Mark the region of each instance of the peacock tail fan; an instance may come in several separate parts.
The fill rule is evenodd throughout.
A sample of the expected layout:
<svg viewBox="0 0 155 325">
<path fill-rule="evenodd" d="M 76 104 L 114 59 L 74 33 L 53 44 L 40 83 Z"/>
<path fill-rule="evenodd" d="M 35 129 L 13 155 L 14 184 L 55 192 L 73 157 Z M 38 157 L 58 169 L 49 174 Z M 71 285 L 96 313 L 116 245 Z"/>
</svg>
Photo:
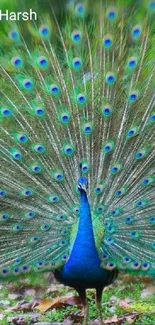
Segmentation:
<svg viewBox="0 0 155 325">
<path fill-rule="evenodd" d="M 121 270 L 151 275 L 155 275 L 155 120 L 154 93 L 155 81 L 154 77 L 155 39 L 154 31 L 155 17 L 155 0 L 147 1 L 86 1 L 60 1 L 57 7 L 52 0 L 44 6 L 42 2 L 22 1 L 23 9 L 28 12 L 31 7 L 37 12 L 37 20 L 30 21 L 2 21 L 0 36 L 0 150 L 0 278 L 14 277 L 30 271 L 38 272 L 59 269 L 68 259 L 76 236 L 80 211 L 77 179 L 80 174 L 88 178 L 88 197 L 91 209 L 95 240 L 102 267 L 111 270 L 116 267 Z"/>
</svg>

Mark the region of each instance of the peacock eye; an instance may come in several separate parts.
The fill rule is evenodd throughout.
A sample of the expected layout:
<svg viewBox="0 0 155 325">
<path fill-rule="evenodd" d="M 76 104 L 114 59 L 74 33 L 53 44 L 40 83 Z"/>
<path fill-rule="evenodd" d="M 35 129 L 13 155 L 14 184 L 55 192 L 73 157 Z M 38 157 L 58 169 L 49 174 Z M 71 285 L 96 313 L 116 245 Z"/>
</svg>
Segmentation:
<svg viewBox="0 0 155 325">
<path fill-rule="evenodd" d="M 135 57 L 134 56 L 130 58 L 129 58 L 128 62 L 128 66 L 131 70 L 132 69 L 137 65 L 137 61 Z"/>
<path fill-rule="evenodd" d="M 17 136 L 17 140 L 22 143 L 26 143 L 28 141 L 28 137 L 26 135 L 22 134 L 18 134 Z"/>
<path fill-rule="evenodd" d="M 32 146 L 32 148 L 35 152 L 40 153 L 46 152 L 45 151 L 45 147 L 41 144 L 36 144 Z"/>
<path fill-rule="evenodd" d="M 24 79 L 22 83 L 24 88 L 24 89 L 31 90 L 33 89 L 33 84 L 32 80 L 28 79 Z"/>
<path fill-rule="evenodd" d="M 0 111 L 2 116 L 6 117 L 10 117 L 12 114 L 11 110 L 8 108 L 1 108 L 1 110 Z"/>
<path fill-rule="evenodd" d="M 136 39 L 140 36 L 141 32 L 141 28 L 140 25 L 135 25 L 132 30 L 132 33 L 131 34 L 134 39 Z"/>
<path fill-rule="evenodd" d="M 107 104 L 103 107 L 102 107 L 101 111 L 104 117 L 107 118 L 112 114 L 112 108 Z"/>
<path fill-rule="evenodd" d="M 60 122 L 62 122 L 64 124 L 68 124 L 68 123 L 70 119 L 70 112 L 65 112 L 61 114 L 59 118 Z"/>
<path fill-rule="evenodd" d="M 46 57 L 42 56 L 40 56 L 39 58 L 38 56 L 37 62 L 39 67 L 44 68 L 48 67 L 48 61 Z"/>
<path fill-rule="evenodd" d="M 138 98 L 138 93 L 136 91 L 132 91 L 129 95 L 128 97 L 130 102 L 130 103 L 134 103 Z"/>
<path fill-rule="evenodd" d="M 17 30 L 11 30 L 8 35 L 10 39 L 14 40 L 18 40 L 19 38 L 19 34 Z"/>
<path fill-rule="evenodd" d="M 89 135 L 92 133 L 93 128 L 91 124 L 92 123 L 86 123 L 82 126 L 82 130 L 84 134 Z"/>
<path fill-rule="evenodd" d="M 148 5 L 149 7 L 149 9 L 154 10 L 155 8 L 155 1 L 150 1 Z"/>
<path fill-rule="evenodd" d="M 103 149 L 105 154 L 111 152 L 114 148 L 114 143 L 112 142 L 108 142 L 104 147 Z"/>
<path fill-rule="evenodd" d="M 155 121 L 155 114 L 154 114 L 150 117 L 150 121 L 153 122 Z"/>
<path fill-rule="evenodd" d="M 115 76 L 112 72 L 108 72 L 110 73 L 107 73 L 106 78 L 106 82 L 110 85 L 114 84 L 115 80 L 116 82 Z"/>
<path fill-rule="evenodd" d="M 52 86 L 51 84 L 49 88 L 50 92 L 51 93 L 56 96 L 57 95 L 60 93 L 60 89 L 59 88 L 56 84 L 52 84 Z"/>
<path fill-rule="evenodd" d="M 0 215 L 0 221 L 6 221 L 9 217 L 9 215 L 4 213 L 5 214 Z"/>
<path fill-rule="evenodd" d="M 106 48 L 112 47 L 111 46 L 113 42 L 112 37 L 108 35 L 106 35 L 105 37 L 104 35 L 103 42 L 103 46 Z"/>
<path fill-rule="evenodd" d="M 35 114 L 38 116 L 43 116 L 44 114 L 44 109 L 40 107 L 36 107 L 35 110 Z"/>
<path fill-rule="evenodd" d="M 76 30 L 72 32 L 71 37 L 74 42 L 77 43 L 81 41 L 81 32 L 77 30 Z"/>
<path fill-rule="evenodd" d="M 109 8 L 107 11 L 107 18 L 110 20 L 114 20 L 116 18 L 117 14 L 116 9 L 114 8 Z"/>
<path fill-rule="evenodd" d="M 41 166 L 36 164 L 32 165 L 31 164 L 30 168 L 32 172 L 36 173 L 40 173 L 42 170 Z"/>
<path fill-rule="evenodd" d="M 74 152 L 74 147 L 73 146 L 68 144 L 69 145 L 65 145 L 63 148 L 63 153 L 67 156 L 72 156 L 72 155 Z"/>
<path fill-rule="evenodd" d="M 7 192 L 5 190 L 1 190 L 0 188 L 0 196 L 2 197 L 6 196 Z"/>
<path fill-rule="evenodd" d="M 39 29 L 40 34 L 41 36 L 46 38 L 47 37 L 49 36 L 50 32 L 50 30 L 48 26 L 46 25 L 41 25 Z"/>
<path fill-rule="evenodd" d="M 95 194 L 101 194 L 103 192 L 104 188 L 104 184 L 100 184 L 96 186 L 95 190 Z"/>
<path fill-rule="evenodd" d="M 23 65 L 23 62 L 21 58 L 19 57 L 13 57 L 11 60 L 12 65 L 19 68 Z"/>
<path fill-rule="evenodd" d="M 79 70 L 81 68 L 82 64 L 82 60 L 80 58 L 76 57 L 72 60 L 72 65 L 75 70 Z"/>
<path fill-rule="evenodd" d="M 84 3 L 80 2 L 82 3 L 78 3 L 75 7 L 75 10 L 76 14 L 80 15 L 78 16 L 83 16 L 85 12 L 85 7 Z"/>
<path fill-rule="evenodd" d="M 21 152 L 15 149 L 11 148 L 10 151 L 10 153 L 13 159 L 17 160 L 21 160 L 22 156 Z"/>
<path fill-rule="evenodd" d="M 78 94 L 77 98 L 77 102 L 81 105 L 85 104 L 86 100 L 86 98 L 84 94 L 80 93 L 81 94 Z"/>
<path fill-rule="evenodd" d="M 48 197 L 48 201 L 52 203 L 56 203 L 59 202 L 60 199 L 58 195 L 53 195 Z"/>
</svg>

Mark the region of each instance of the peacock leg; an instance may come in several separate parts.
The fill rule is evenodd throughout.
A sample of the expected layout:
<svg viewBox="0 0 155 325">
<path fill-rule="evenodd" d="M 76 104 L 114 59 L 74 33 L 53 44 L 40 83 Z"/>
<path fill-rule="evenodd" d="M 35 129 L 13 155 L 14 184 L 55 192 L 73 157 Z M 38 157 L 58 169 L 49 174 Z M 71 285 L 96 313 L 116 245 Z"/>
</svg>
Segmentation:
<svg viewBox="0 0 155 325">
<path fill-rule="evenodd" d="M 97 288 L 96 289 L 96 306 L 97 308 L 99 313 L 100 323 L 102 325 L 102 316 L 101 303 L 103 288 L 104 287 L 99 287 Z"/>
<path fill-rule="evenodd" d="M 86 290 L 84 289 L 76 289 L 81 299 L 83 307 L 84 313 L 84 320 L 83 325 L 88 325 L 88 303 L 86 295 Z"/>
</svg>

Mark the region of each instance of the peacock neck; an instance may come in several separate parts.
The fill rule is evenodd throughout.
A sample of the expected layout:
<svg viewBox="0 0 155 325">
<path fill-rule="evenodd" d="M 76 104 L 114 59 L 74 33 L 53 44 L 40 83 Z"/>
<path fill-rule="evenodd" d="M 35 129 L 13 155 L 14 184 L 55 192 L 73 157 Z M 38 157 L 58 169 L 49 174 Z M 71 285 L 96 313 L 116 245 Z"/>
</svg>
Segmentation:
<svg viewBox="0 0 155 325">
<path fill-rule="evenodd" d="M 75 241 L 73 245 L 69 261 L 72 262 L 76 260 L 76 266 L 77 264 L 77 260 L 82 260 L 88 264 L 89 258 L 92 266 L 92 261 L 93 257 L 98 259 L 98 256 L 95 244 L 93 229 L 90 208 L 87 196 L 85 191 L 81 189 L 80 194 L 80 215 L 79 220 L 78 229 Z"/>
</svg>

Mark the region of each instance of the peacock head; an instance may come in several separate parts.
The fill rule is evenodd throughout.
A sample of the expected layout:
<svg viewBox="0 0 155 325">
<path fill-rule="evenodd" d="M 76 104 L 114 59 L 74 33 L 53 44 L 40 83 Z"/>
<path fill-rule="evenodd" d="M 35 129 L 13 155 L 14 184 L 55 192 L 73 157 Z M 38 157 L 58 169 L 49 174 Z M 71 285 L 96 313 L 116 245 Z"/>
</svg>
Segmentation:
<svg viewBox="0 0 155 325">
<path fill-rule="evenodd" d="M 81 192 L 82 191 L 86 192 L 88 187 L 88 182 L 87 178 L 83 177 L 80 177 L 78 180 L 78 188 Z"/>
</svg>

